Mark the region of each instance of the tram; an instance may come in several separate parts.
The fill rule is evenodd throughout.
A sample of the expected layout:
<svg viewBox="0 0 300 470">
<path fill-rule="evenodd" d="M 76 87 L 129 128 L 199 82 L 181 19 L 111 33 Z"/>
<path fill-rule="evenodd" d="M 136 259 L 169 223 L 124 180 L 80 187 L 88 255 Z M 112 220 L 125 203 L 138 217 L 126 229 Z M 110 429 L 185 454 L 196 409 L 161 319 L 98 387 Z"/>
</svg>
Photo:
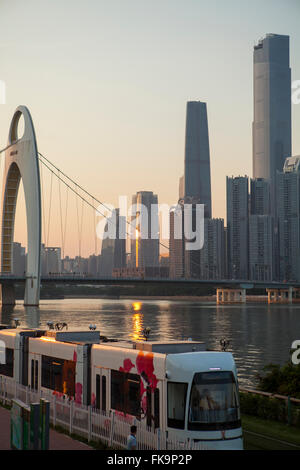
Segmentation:
<svg viewBox="0 0 300 470">
<path fill-rule="evenodd" d="M 80 404 L 91 405 L 95 409 L 105 412 L 112 410 L 128 419 L 134 418 L 145 421 L 147 425 L 167 432 L 168 436 L 179 439 L 190 439 L 195 442 L 211 443 L 214 449 L 243 450 L 237 373 L 233 355 L 229 352 L 207 351 L 204 343 L 192 341 L 174 341 L 170 342 L 110 340 L 100 336 L 100 331 L 52 331 L 16 328 L 0 330 L 0 343 L 5 345 L 6 364 L 0 364 L 0 375 L 13 377 L 17 382 L 28 385 L 35 390 L 51 390 L 54 394 L 62 395 Z"/>
</svg>

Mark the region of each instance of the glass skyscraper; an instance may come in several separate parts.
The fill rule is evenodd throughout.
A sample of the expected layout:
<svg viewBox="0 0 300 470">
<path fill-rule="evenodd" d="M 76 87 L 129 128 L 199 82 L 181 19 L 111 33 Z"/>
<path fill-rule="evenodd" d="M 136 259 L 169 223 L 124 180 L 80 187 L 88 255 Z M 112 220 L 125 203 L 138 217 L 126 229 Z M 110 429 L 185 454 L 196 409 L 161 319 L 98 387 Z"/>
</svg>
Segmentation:
<svg viewBox="0 0 300 470">
<path fill-rule="evenodd" d="M 253 178 L 264 178 L 270 180 L 270 199 L 272 216 L 276 211 L 276 193 L 275 188 L 277 171 L 282 172 L 285 159 L 291 155 L 291 72 L 289 60 L 289 36 L 273 34 L 267 34 L 265 38 L 260 40 L 254 48 L 254 68 L 253 72 L 254 100 L 253 141 Z"/>
<path fill-rule="evenodd" d="M 184 190 L 185 202 L 193 202 L 205 205 L 204 212 L 206 218 L 211 218 L 211 187 L 210 164 L 209 136 L 208 131 L 207 108 L 205 103 L 198 101 L 191 101 L 187 103 L 186 125 L 185 148 L 185 159 Z"/>
</svg>

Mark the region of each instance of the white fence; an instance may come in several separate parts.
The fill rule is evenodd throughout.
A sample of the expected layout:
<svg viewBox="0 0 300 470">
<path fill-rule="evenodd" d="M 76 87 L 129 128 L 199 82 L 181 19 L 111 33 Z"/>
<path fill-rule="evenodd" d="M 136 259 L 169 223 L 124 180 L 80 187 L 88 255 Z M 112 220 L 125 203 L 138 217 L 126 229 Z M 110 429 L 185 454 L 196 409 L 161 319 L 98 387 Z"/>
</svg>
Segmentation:
<svg viewBox="0 0 300 470">
<path fill-rule="evenodd" d="M 17 383 L 14 379 L 7 377 L 0 376 L 0 401 L 6 404 L 10 404 L 12 398 L 17 398 L 27 404 L 39 402 L 40 398 L 44 398 L 50 401 L 50 421 L 54 426 L 58 425 L 66 430 L 71 434 L 73 433 L 83 437 L 90 441 L 101 441 L 113 448 L 127 448 L 127 437 L 130 433 L 130 428 L 133 423 L 137 426 L 137 444 L 138 450 L 212 450 L 212 448 L 199 442 L 195 443 L 189 439 L 186 440 L 167 437 L 166 433 L 159 430 L 154 430 L 138 420 L 129 423 L 125 416 L 120 415 L 112 411 L 108 412 L 104 412 L 94 409 L 90 406 L 80 405 L 71 400 L 66 400 L 54 394 L 50 391 L 36 391 L 30 388 Z"/>
</svg>

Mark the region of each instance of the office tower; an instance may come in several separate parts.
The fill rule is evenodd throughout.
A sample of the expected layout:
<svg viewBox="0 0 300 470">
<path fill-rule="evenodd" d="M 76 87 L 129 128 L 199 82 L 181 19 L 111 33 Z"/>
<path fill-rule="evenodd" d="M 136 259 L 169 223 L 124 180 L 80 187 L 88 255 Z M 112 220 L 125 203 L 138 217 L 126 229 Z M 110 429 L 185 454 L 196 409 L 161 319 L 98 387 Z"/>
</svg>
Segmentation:
<svg viewBox="0 0 300 470">
<path fill-rule="evenodd" d="M 132 196 L 132 205 L 134 209 L 131 223 L 134 225 L 132 229 L 135 234 L 135 238 L 131 240 L 131 266 L 137 268 L 155 267 L 159 266 L 159 228 L 158 205 L 158 197 L 150 191 L 141 191 Z"/>
<path fill-rule="evenodd" d="M 277 171 L 282 172 L 285 159 L 291 155 L 291 70 L 289 66 L 289 37 L 275 34 L 267 34 L 254 48 L 254 74 L 253 78 L 254 92 L 253 148 L 253 177 L 266 179 L 270 180 L 271 212 L 274 216 L 276 205 L 276 195 L 275 188 Z"/>
<path fill-rule="evenodd" d="M 184 195 L 186 201 L 190 200 L 200 204 L 205 204 L 205 217 L 211 218 L 211 189 L 210 166 L 210 157 L 208 129 L 207 110 L 206 103 L 198 101 L 192 101 L 187 103 L 186 124 L 185 149 Z"/>
<path fill-rule="evenodd" d="M 251 179 L 250 184 L 250 204 L 249 227 L 249 276 L 251 280 L 269 281 L 274 279 L 275 271 L 274 240 L 274 219 L 270 214 L 270 185 L 269 181 L 262 178 Z"/>
<path fill-rule="evenodd" d="M 200 272 L 200 278 L 205 280 L 214 279 L 225 279 L 225 244 L 224 219 L 204 219 L 204 244 L 199 254 Z"/>
<path fill-rule="evenodd" d="M 114 234 L 111 238 L 109 235 L 104 238 L 102 242 L 101 255 L 99 270 L 100 275 L 110 277 L 112 277 L 113 269 L 118 268 L 126 268 L 126 239 L 119 236 L 125 233 L 124 227 L 126 222 L 125 217 L 121 216 L 119 209 L 115 209 L 111 217 L 107 221 L 104 232 L 110 233 Z"/>
<path fill-rule="evenodd" d="M 228 275 L 230 279 L 248 279 L 248 205 L 248 177 L 227 177 L 227 248 L 228 270 Z"/>
<path fill-rule="evenodd" d="M 61 247 L 46 247 L 43 243 L 41 246 L 41 262 L 42 270 L 41 268 L 42 275 L 48 275 L 62 273 Z"/>
<path fill-rule="evenodd" d="M 284 281 L 291 280 L 300 280 L 300 156 L 295 156 L 286 159 L 282 173 L 277 172 L 277 204 L 278 224 L 279 246 L 279 262 L 280 266 L 279 275 L 280 280 Z"/>
</svg>

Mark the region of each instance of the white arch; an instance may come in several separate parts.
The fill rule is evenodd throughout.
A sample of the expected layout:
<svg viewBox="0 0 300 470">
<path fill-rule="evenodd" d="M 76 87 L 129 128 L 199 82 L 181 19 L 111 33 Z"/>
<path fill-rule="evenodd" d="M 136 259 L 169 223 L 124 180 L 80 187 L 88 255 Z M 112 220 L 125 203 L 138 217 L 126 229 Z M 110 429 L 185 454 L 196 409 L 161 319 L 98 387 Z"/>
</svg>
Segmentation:
<svg viewBox="0 0 300 470">
<path fill-rule="evenodd" d="M 3 177 L 2 202 L 1 269 L 3 274 L 7 274 L 12 273 L 12 262 L 15 216 L 16 205 L 20 180 L 22 177 L 26 206 L 28 247 L 26 280 L 24 305 L 39 305 L 40 281 L 40 262 L 41 240 L 41 197 L 38 155 L 35 133 L 31 116 L 29 110 L 24 106 L 19 106 L 14 113 L 9 132 L 8 143 L 10 146 L 5 153 L 5 160 Z M 18 140 L 17 132 L 19 120 L 23 114 L 24 122 L 24 135 Z"/>
</svg>

